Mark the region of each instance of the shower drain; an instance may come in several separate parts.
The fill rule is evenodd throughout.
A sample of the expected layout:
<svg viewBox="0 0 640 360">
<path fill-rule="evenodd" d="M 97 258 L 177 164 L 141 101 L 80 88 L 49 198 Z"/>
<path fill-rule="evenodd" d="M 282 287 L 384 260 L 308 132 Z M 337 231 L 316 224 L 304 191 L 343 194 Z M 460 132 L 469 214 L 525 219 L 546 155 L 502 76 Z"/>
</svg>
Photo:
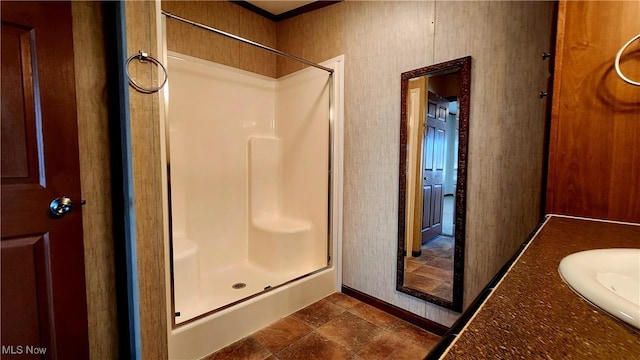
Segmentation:
<svg viewBox="0 0 640 360">
<path fill-rule="evenodd" d="M 232 285 L 232 288 L 235 289 L 241 289 L 246 287 L 246 283 L 236 283 Z"/>
</svg>

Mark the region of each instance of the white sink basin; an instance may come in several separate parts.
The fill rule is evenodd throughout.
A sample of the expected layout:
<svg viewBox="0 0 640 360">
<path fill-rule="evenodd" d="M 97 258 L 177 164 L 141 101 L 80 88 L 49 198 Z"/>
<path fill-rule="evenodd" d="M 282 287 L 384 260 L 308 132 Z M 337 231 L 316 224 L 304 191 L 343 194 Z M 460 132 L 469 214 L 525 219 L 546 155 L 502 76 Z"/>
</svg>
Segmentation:
<svg viewBox="0 0 640 360">
<path fill-rule="evenodd" d="M 619 319 L 635 327 L 640 329 L 640 249 L 598 249 L 574 253 L 562 259 L 559 266 L 559 272 L 564 281 L 577 293 L 592 303 Z"/>
</svg>

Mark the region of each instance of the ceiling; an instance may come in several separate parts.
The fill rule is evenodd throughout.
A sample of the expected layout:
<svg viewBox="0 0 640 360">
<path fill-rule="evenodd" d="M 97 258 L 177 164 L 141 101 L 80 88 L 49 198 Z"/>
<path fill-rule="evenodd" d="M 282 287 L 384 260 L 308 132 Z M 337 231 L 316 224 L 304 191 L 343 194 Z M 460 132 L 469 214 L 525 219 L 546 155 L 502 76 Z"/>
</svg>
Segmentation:
<svg viewBox="0 0 640 360">
<path fill-rule="evenodd" d="M 309 4 L 316 1 L 305 1 L 275 0 L 246 0 L 246 2 L 250 3 L 255 6 L 260 8 L 276 16 L 285 13 L 289 11 Z"/>
</svg>

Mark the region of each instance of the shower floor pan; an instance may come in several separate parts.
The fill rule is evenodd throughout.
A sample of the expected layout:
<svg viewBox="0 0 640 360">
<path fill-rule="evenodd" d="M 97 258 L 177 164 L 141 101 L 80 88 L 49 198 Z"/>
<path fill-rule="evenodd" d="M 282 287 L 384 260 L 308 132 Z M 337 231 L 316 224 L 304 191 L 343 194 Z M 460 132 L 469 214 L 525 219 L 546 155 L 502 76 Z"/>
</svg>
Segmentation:
<svg viewBox="0 0 640 360">
<path fill-rule="evenodd" d="M 314 271 L 282 272 L 270 272 L 261 267 L 245 261 L 224 267 L 216 271 L 208 272 L 200 277 L 199 293 L 188 299 L 176 299 L 175 310 L 180 315 L 175 317 L 175 323 L 178 325 L 200 317 L 212 311 L 226 308 L 248 298 L 258 295 L 264 291 L 281 285 L 313 272 Z"/>
</svg>

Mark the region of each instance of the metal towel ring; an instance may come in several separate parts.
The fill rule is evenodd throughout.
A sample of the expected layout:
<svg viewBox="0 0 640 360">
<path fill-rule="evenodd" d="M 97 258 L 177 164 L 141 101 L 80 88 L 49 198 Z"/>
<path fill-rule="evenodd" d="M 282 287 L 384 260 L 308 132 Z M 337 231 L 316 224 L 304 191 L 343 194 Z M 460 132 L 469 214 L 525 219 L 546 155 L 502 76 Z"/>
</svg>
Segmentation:
<svg viewBox="0 0 640 360">
<path fill-rule="evenodd" d="M 153 57 L 148 55 L 147 53 L 140 50 L 137 54 L 132 55 L 127 59 L 125 67 L 126 74 L 132 87 L 134 87 L 137 91 L 148 94 L 154 93 L 160 90 L 166 83 L 168 79 L 167 71 L 163 64 Z M 144 88 L 134 82 L 129 73 L 129 64 L 132 60 L 137 58 L 141 63 L 148 60 L 155 64 L 163 70 L 164 74 L 164 79 L 160 85 L 156 87 L 150 89 Z"/>
<path fill-rule="evenodd" d="M 615 59 L 615 68 L 616 72 L 620 78 L 631 85 L 640 86 L 640 82 L 639 81 L 635 81 L 628 78 L 623 74 L 620 68 L 620 59 L 623 53 L 631 44 L 632 43 L 637 40 L 640 39 L 640 33 L 632 38 L 626 43 L 622 46 L 622 47 L 618 52 Z"/>
</svg>

